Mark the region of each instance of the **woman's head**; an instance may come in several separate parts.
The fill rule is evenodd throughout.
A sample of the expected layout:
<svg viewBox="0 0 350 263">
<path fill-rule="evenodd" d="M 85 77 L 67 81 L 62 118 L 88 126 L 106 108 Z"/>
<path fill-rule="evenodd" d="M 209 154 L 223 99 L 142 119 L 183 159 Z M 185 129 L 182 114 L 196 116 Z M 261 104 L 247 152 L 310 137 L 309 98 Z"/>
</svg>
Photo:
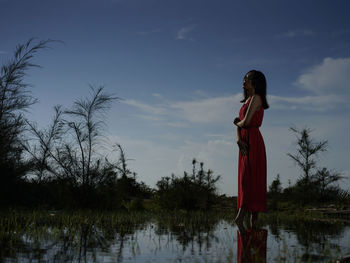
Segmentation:
<svg viewBox="0 0 350 263">
<path fill-rule="evenodd" d="M 262 105 L 264 109 L 270 108 L 269 107 L 269 106 L 266 99 L 266 88 L 267 84 L 266 83 L 266 79 L 264 75 L 261 71 L 254 70 L 250 70 L 245 76 L 242 82 L 246 82 L 254 88 L 255 94 L 257 94 L 261 96 L 262 100 Z M 244 102 L 248 99 L 248 94 L 246 89 L 244 89 L 244 99 L 241 101 Z"/>
</svg>

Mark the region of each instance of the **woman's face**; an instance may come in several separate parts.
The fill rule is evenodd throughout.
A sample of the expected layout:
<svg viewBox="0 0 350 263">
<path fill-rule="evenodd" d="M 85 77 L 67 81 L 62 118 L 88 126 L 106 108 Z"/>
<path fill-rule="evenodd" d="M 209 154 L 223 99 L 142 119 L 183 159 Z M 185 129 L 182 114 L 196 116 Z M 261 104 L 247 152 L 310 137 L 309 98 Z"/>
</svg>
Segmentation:
<svg viewBox="0 0 350 263">
<path fill-rule="evenodd" d="M 254 89 L 252 85 L 251 80 L 249 80 L 248 76 L 245 76 L 243 80 L 243 89 L 248 90 L 246 91 L 250 91 Z"/>
</svg>

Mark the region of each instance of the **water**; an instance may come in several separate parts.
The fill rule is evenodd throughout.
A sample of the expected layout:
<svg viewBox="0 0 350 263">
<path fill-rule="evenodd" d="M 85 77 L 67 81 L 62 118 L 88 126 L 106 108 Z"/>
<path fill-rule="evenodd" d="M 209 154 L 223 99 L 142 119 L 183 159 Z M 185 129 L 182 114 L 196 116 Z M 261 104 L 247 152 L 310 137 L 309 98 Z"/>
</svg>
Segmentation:
<svg viewBox="0 0 350 263">
<path fill-rule="evenodd" d="M 350 254 L 350 225 L 345 224 L 311 221 L 304 222 L 280 221 L 267 222 L 256 230 L 247 229 L 243 235 L 230 220 L 220 219 L 203 219 L 199 218 L 186 220 L 156 217 L 148 217 L 144 220 L 125 220 L 117 226 L 107 223 L 94 223 L 82 220 L 77 224 L 67 221 L 66 225 L 55 221 L 43 220 L 34 224 L 18 223 L 19 219 L 15 220 L 19 226 L 0 232 L 1 249 L 0 254 L 0 261 L 7 262 L 239 262 L 312 262 L 326 262 L 340 258 L 345 255 Z M 6 229 L 6 223 L 1 225 Z"/>
</svg>

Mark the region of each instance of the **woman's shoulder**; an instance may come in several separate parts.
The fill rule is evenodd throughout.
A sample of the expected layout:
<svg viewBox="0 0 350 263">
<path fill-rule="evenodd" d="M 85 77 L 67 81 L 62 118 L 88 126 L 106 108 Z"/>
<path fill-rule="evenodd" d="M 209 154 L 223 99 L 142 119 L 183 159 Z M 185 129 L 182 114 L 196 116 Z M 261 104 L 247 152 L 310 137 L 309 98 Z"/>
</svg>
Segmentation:
<svg viewBox="0 0 350 263">
<path fill-rule="evenodd" d="M 252 98 L 259 101 L 262 101 L 262 99 L 261 95 L 257 94 L 253 94 L 255 95 L 252 95 Z"/>
<path fill-rule="evenodd" d="M 254 94 L 251 98 L 251 103 L 256 106 L 261 106 L 262 104 L 262 99 L 260 95 L 258 94 Z"/>
</svg>

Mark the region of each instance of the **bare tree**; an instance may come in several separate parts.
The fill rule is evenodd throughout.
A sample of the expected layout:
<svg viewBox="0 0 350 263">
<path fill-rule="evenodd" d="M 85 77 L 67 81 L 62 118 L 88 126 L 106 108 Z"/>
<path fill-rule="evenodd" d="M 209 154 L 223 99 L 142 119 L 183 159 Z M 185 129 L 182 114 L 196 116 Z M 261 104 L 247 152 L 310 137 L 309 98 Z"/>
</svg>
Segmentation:
<svg viewBox="0 0 350 263">
<path fill-rule="evenodd" d="M 67 145 L 67 152 L 71 153 L 74 152 L 79 152 L 82 177 L 82 184 L 91 184 L 92 175 L 91 172 L 92 162 L 95 154 L 94 149 L 98 144 L 101 133 L 101 129 L 104 124 L 103 120 L 104 116 L 105 110 L 109 108 L 112 101 L 120 98 L 103 93 L 103 86 L 96 89 L 91 87 L 92 92 L 91 99 L 83 99 L 75 101 L 72 109 L 66 110 L 65 114 L 73 118 L 73 121 L 67 121 L 68 126 L 73 134 L 73 139 L 80 148 L 76 150 Z"/>
<path fill-rule="evenodd" d="M 116 167 L 118 171 L 119 174 L 121 174 L 121 177 L 124 178 L 128 177 L 132 174 L 133 174 L 127 167 L 127 161 L 131 160 L 129 159 L 127 159 L 124 150 L 120 144 L 116 144 L 117 149 L 118 147 L 119 153 L 119 158 Z M 134 178 L 136 177 L 136 173 L 134 173 Z"/>
<path fill-rule="evenodd" d="M 24 79 L 27 70 L 33 67 L 39 67 L 32 62 L 33 57 L 38 51 L 47 47 L 48 43 L 52 42 L 53 40 L 40 41 L 36 44 L 34 39 L 31 39 L 24 44 L 18 45 L 14 53 L 14 57 L 2 66 L 0 72 L 0 158 L 0 169 L 3 171 L 0 173 L 5 175 L 12 169 L 16 170 L 15 166 L 20 166 L 22 162 L 22 152 L 23 133 L 25 129 L 25 119 L 22 113 L 37 101 L 31 94 L 28 89 L 30 85 L 25 82 Z M 14 172 L 15 177 L 18 176 L 22 176 L 24 173 L 20 175 L 16 172 Z"/>
<path fill-rule="evenodd" d="M 57 178 L 68 178 L 79 184 L 90 186 L 100 183 L 104 176 L 101 171 L 107 172 L 115 167 L 109 163 L 107 159 L 102 159 L 96 150 L 101 143 L 103 137 L 104 113 L 110 106 L 111 102 L 119 98 L 103 93 L 103 86 L 95 89 L 91 86 L 91 97 L 75 101 L 72 108 L 64 111 L 59 106 L 54 109 L 56 113 L 51 125 L 48 129 L 41 131 L 33 124 L 28 123 L 31 131 L 38 142 L 39 146 L 33 147 L 26 147 L 26 149 L 31 155 L 36 165 L 38 175 L 42 177 L 44 171 L 49 173 Z"/>
<path fill-rule="evenodd" d="M 310 177 L 312 176 L 312 172 L 316 167 L 316 162 L 315 158 L 318 154 L 318 153 L 326 151 L 328 142 L 326 140 L 324 141 L 315 142 L 310 136 L 311 131 L 308 127 L 301 130 L 292 127 L 289 129 L 296 133 L 297 141 L 297 151 L 295 154 L 287 153 L 287 154 L 297 165 L 301 169 L 303 173 L 300 182 L 308 185 L 310 182 Z"/>
<path fill-rule="evenodd" d="M 318 186 L 321 198 L 321 200 L 324 200 L 325 198 L 326 193 L 328 189 L 332 188 L 332 184 L 336 183 L 340 180 L 347 178 L 343 176 L 338 172 L 334 171 L 330 171 L 325 167 L 321 168 L 323 169 L 318 169 L 314 176 L 313 175 L 313 180 Z M 335 189 L 340 189 L 337 187 L 333 187 Z"/>
<path fill-rule="evenodd" d="M 50 160 L 51 159 L 56 160 L 57 164 L 60 160 L 55 159 L 56 157 L 53 153 L 58 141 L 62 141 L 62 135 L 64 124 L 62 120 L 63 111 L 61 106 L 54 106 L 55 113 L 52 122 L 47 129 L 42 131 L 37 128 L 37 125 L 27 120 L 26 123 L 32 133 L 39 142 L 38 146 L 34 145 L 32 149 L 30 145 L 27 140 L 23 143 L 23 147 L 30 156 L 32 160 L 31 161 L 33 164 L 32 170 L 37 177 L 37 181 L 41 182 L 43 179 L 47 179 L 53 176 L 58 177 L 60 176 L 56 168 Z"/>
</svg>

